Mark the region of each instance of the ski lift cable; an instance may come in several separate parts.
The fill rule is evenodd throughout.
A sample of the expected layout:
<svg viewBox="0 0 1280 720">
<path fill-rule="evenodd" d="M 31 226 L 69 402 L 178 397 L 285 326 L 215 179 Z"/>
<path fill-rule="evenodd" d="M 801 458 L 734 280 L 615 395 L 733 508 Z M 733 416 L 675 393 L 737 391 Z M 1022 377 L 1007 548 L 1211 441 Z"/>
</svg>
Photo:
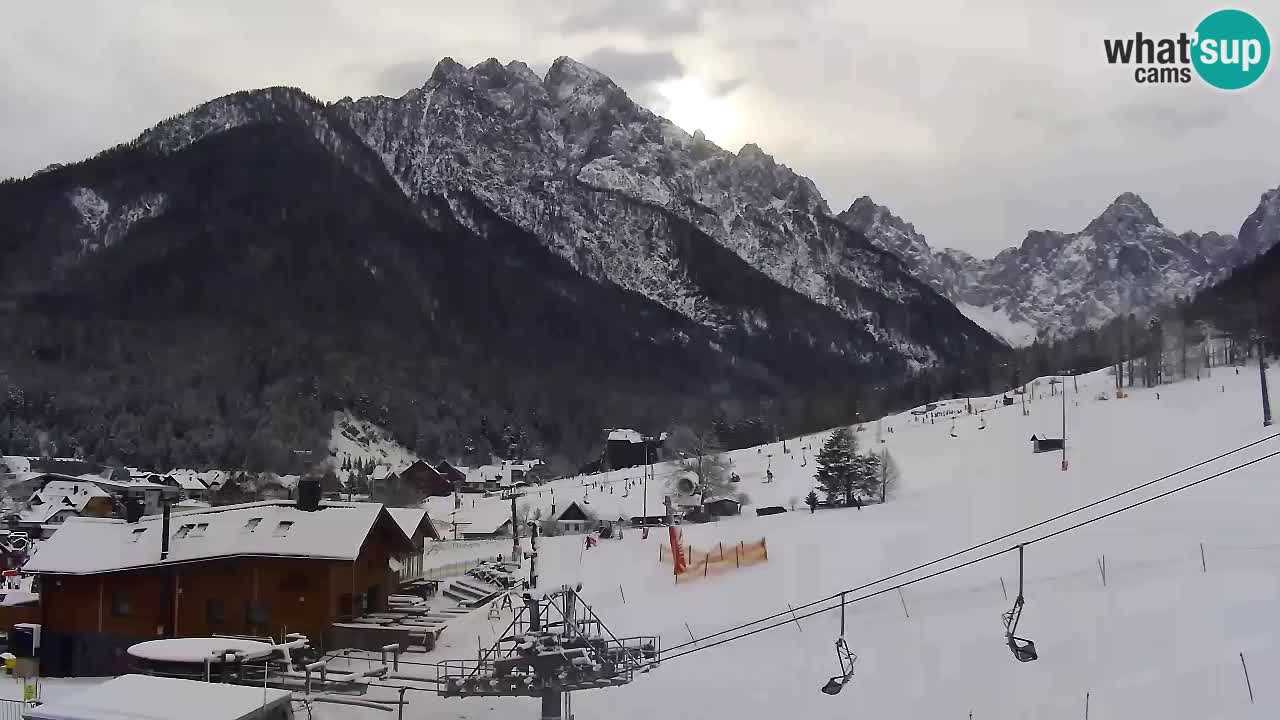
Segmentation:
<svg viewBox="0 0 1280 720">
<path fill-rule="evenodd" d="M 1019 548 L 1050 539 L 1160 499 L 1275 457 L 1280 456 L 1280 449 L 1227 469 L 1173 488 L 1164 492 L 1021 543 L 989 553 L 954 566 L 947 567 L 919 577 L 847 600 L 848 605 L 869 599 L 1004 555 Z M 664 655 L 659 661 L 664 663 L 703 650 L 725 644 L 841 608 L 846 603 L 842 602 L 813 610 L 793 617 L 788 612 L 788 619 L 724 638 L 711 643 L 688 648 L 695 643 L 686 643 L 672 648 L 674 655 Z M 812 607 L 833 601 L 852 590 L 841 593 L 809 603 L 803 607 Z M 764 622 L 769 618 L 763 618 L 736 628 L 742 629 Z M 732 629 L 715 634 L 722 635 L 735 631 Z M 707 638 L 698 642 L 703 643 Z"/>
<path fill-rule="evenodd" d="M 824 597 L 795 607 L 795 611 L 803 610 L 838 598 L 847 593 L 856 593 L 958 557 L 1093 508 L 1141 490 L 1272 440 L 1280 438 L 1280 433 L 1276 433 L 1193 464 L 1111 495 L 1091 502 L 1030 525 L 981 542 L 943 556 L 847 590 Z M 696 642 L 690 641 L 669 648 L 668 652 L 674 652 L 693 645 L 761 623 L 787 616 L 793 612 L 789 609 L 705 636 Z"/>
</svg>

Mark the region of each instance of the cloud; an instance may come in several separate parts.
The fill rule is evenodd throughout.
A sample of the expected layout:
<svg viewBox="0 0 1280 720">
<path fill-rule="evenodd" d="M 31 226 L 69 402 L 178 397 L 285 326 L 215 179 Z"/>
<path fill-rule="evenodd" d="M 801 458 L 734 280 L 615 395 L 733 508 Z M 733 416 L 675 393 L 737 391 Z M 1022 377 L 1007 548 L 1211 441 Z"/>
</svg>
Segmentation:
<svg viewBox="0 0 1280 720">
<path fill-rule="evenodd" d="M 423 85 L 431 75 L 439 59 L 432 60 L 418 60 L 397 62 L 381 68 L 374 73 L 374 83 L 376 91 L 381 94 L 393 97 L 399 97 L 409 90 Z"/>
<path fill-rule="evenodd" d="M 606 74 L 617 84 L 625 89 L 639 93 L 646 91 L 652 84 L 683 75 L 685 68 L 671 51 L 647 51 L 635 52 L 622 50 L 612 47 L 602 47 L 594 50 L 582 58 L 582 62 Z"/>
<path fill-rule="evenodd" d="M 1089 125 L 1089 121 L 1086 117 L 1070 110 L 1065 111 L 1061 109 L 1056 110 L 1038 106 L 1020 106 L 1013 111 L 1013 118 L 1052 134 L 1064 136 L 1071 135 L 1084 131 Z"/>
<path fill-rule="evenodd" d="M 732 93 L 736 90 L 745 85 L 747 78 L 739 76 L 719 81 L 712 85 L 711 94 L 718 98 L 722 98 Z"/>
<path fill-rule="evenodd" d="M 1277 166 L 1258 154 L 1258 139 L 1280 135 L 1280 76 L 1270 73 L 1246 92 L 1223 93 L 1192 85 L 1138 86 L 1128 72 L 1105 63 L 1101 38 L 1189 30 L 1205 12 L 1204 0 L 1175 0 L 1129 7 L 1101 0 L 991 0 L 930 2 L 927 22 L 912 3 L 857 4 L 839 0 L 653 0 L 469 0 L 465 3 L 428 0 L 232 0 L 218 5 L 187 0 L 127 3 L 63 0 L 57 3 L 9 3 L 0 34 L 0 177 L 25 175 L 49 164 L 75 162 L 206 100 L 241 89 L 293 84 L 325 100 L 382 93 L 398 95 L 425 82 L 439 56 L 472 65 L 490 56 L 524 61 L 541 74 L 550 59 L 568 54 L 600 68 L 652 110 L 666 112 L 659 88 L 678 81 L 703 94 L 728 134 L 707 133 L 728 148 L 752 142 L 815 181 L 833 208 L 869 193 L 928 235 L 931 243 L 988 255 L 1019 241 L 1029 228 L 1080 229 L 1123 190 L 1140 193 L 1173 229 L 1235 231 L 1266 188 L 1276 187 Z"/>
<path fill-rule="evenodd" d="M 599 0 L 595 2 L 578 3 L 587 7 L 567 17 L 561 26 L 564 31 L 572 33 L 605 31 L 612 32 L 632 32 L 651 37 L 688 34 L 699 30 L 702 25 L 702 13 L 695 2 L 683 4 L 637 2 L 633 0 Z"/>
<path fill-rule="evenodd" d="M 1179 104 L 1156 102 L 1144 102 L 1125 105 L 1115 109 L 1111 115 L 1117 119 L 1141 129 L 1172 136 L 1180 136 L 1195 131 L 1216 128 L 1228 118 L 1224 103 L 1219 102 L 1213 105 L 1196 107 L 1185 104 Z"/>
</svg>

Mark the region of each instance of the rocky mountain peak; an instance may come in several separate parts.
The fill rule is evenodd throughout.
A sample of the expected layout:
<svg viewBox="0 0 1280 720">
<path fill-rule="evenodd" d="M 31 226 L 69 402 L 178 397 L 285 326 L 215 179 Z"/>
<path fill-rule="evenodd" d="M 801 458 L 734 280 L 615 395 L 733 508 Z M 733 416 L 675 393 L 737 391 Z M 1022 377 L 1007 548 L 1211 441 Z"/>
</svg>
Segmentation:
<svg viewBox="0 0 1280 720">
<path fill-rule="evenodd" d="M 928 245 L 923 236 L 918 233 L 912 224 L 893 214 L 888 207 L 877 204 L 871 197 L 863 195 L 857 198 L 840 217 L 855 220 L 857 225 L 880 225 L 898 229 L 905 235 L 911 236 L 927 249 Z"/>
<path fill-rule="evenodd" d="M 737 154 L 736 158 L 739 164 L 761 166 L 770 169 L 776 166 L 774 158 L 770 155 L 766 153 L 755 143 L 748 143 L 743 146 Z"/>
<path fill-rule="evenodd" d="M 528 84 L 541 84 L 542 80 L 527 64 L 521 61 L 514 60 L 507 63 L 506 68 L 509 74 Z"/>
<path fill-rule="evenodd" d="M 548 70 L 543 82 L 549 94 L 558 100 L 564 100 L 572 96 L 585 93 L 592 94 L 604 94 L 617 87 L 608 76 L 567 56 L 560 56 L 553 63 Z"/>
<path fill-rule="evenodd" d="M 457 62 L 453 58 L 446 56 L 437 63 L 430 77 L 430 81 L 439 84 L 450 83 L 465 83 L 471 81 L 471 73 L 466 67 Z"/>
<path fill-rule="evenodd" d="M 1145 226 L 1161 226 L 1160 222 L 1151 209 L 1143 199 L 1135 193 L 1125 192 L 1120 195 L 1096 218 L 1086 228 L 1086 232 L 1094 232 L 1107 229 L 1120 230 Z"/>
</svg>

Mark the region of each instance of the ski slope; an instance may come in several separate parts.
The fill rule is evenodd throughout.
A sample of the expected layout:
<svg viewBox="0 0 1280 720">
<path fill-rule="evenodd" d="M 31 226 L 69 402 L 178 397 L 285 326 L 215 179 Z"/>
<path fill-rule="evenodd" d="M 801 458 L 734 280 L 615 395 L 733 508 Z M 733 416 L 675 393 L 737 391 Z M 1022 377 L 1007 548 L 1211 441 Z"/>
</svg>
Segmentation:
<svg viewBox="0 0 1280 720">
<path fill-rule="evenodd" d="M 1232 718 L 1275 717 L 1280 708 L 1277 605 L 1280 601 L 1279 457 L 1027 548 L 1026 607 L 1019 633 L 1036 641 L 1041 660 L 1018 664 L 1004 645 L 1001 618 L 1016 592 L 1016 557 L 1013 553 L 849 606 L 847 639 L 859 658 L 853 683 L 835 698 L 817 691 L 837 667 L 833 648 L 839 613 L 827 613 L 664 663 L 626 688 L 575 694 L 573 711 L 581 717 L 885 717 L 1082 718 L 1088 692 L 1091 717 Z M 1267 436 L 1261 425 L 1255 369 L 1214 371 L 1212 378 L 1132 392 L 1126 400 L 1095 400 L 1113 381 L 1104 372 L 1082 377 L 1067 406 L 1069 471 L 1061 472 L 1058 453 L 1031 454 L 1031 433 L 1056 435 L 1062 418 L 1058 398 L 1035 399 L 1026 418 L 1016 404 L 976 416 L 959 415 L 954 439 L 947 419 L 921 425 L 902 415 L 886 420 L 885 443 L 902 469 L 901 483 L 886 505 L 755 518 L 754 514 L 682 529 L 693 546 L 768 537 L 769 564 L 676 586 L 657 558 L 662 531 L 643 541 L 635 530 L 584 553 L 578 537 L 544 539 L 540 572 L 545 584 L 583 582 L 583 594 L 618 634 L 660 634 L 667 648 L 740 623 L 858 585 L 1046 518 Z M 745 492 L 773 499 L 804 495 L 812 483 L 812 463 L 802 469 L 795 454 L 782 461 L 773 444 L 775 483 L 762 484 L 768 449 L 731 453 Z M 419 693 L 413 717 L 531 717 L 537 710 L 532 700 L 443 700 Z M 1280 449 L 1276 439 L 1096 509 L 1088 517 Z M 1257 704 L 1250 704 L 1239 655 L 1247 660 Z M 1025 541 L 1070 523 L 1064 520 L 1018 538 Z M 874 445 L 875 425 L 858 434 L 865 447 Z M 584 491 L 561 482 L 556 496 Z M 486 626 L 473 628 L 484 642 L 492 636 Z M 1106 555 L 1106 586 L 1097 563 Z M 660 499 L 651 486 L 649 506 Z"/>
<path fill-rule="evenodd" d="M 751 636 L 670 659 L 624 688 L 574 693 L 572 711 L 579 718 L 849 718 L 1083 718 L 1087 693 L 1090 718 L 1271 718 L 1280 715 L 1280 490 L 1280 458 L 1264 461 L 1026 548 L 1026 606 L 1018 634 L 1035 640 L 1041 660 L 1018 664 L 1005 646 L 1001 618 L 1016 594 L 1017 558 L 1013 552 L 926 580 L 867 599 L 848 606 L 846 638 L 858 658 L 853 681 L 836 697 L 818 691 L 837 668 L 834 650 L 839 612 L 802 617 Z M 1080 377 L 1078 394 L 1068 385 L 1068 471 L 1061 471 L 1059 453 L 1031 454 L 1030 435 L 1058 435 L 1062 406 L 1041 381 L 1027 416 L 990 398 L 972 400 L 981 415 L 965 416 L 963 399 L 938 405 L 934 422 L 913 422 L 909 413 L 885 419 L 882 447 L 873 422 L 857 435 L 864 448 L 885 447 L 893 454 L 903 476 L 884 505 L 755 516 L 752 507 L 803 498 L 813 484 L 813 455 L 826 433 L 788 441 L 788 456 L 776 444 L 729 453 L 752 504 L 741 517 L 683 527 L 684 539 L 696 547 L 767 537 L 769 563 L 677 585 L 658 558 L 664 528 L 643 539 L 639 530 L 584 551 L 581 536 L 542 539 L 539 568 L 542 587 L 582 582 L 582 594 L 617 635 L 659 634 L 666 649 L 860 585 L 1028 525 L 1269 436 L 1261 426 L 1256 368 L 1216 369 L 1207 379 L 1132 391 L 1127 399 L 1096 400 L 1113 382 L 1105 372 Z M 1276 438 L 1096 508 L 939 565 L 941 569 L 999 550 L 1280 450 Z M 586 497 L 638 516 L 645 502 L 639 488 L 620 490 L 639 469 L 558 481 L 521 500 L 543 508 Z M 447 699 L 414 690 L 404 718 L 536 718 L 538 702 L 528 699 Z M 450 626 L 439 648 L 422 661 L 475 657 L 508 623 L 477 613 Z M 381 711 L 317 704 L 310 715 L 319 720 L 387 717 Z M 659 513 L 668 465 L 660 465 L 647 497 L 649 514 Z M 368 698 L 395 699 L 395 690 L 371 687 Z M 1240 656 L 1246 659 L 1256 701 L 1251 705 Z M 894 582 L 910 581 L 938 568 L 928 568 Z M 776 481 L 763 482 L 770 464 Z M 1099 563 L 1106 556 L 1105 586 Z"/>
</svg>

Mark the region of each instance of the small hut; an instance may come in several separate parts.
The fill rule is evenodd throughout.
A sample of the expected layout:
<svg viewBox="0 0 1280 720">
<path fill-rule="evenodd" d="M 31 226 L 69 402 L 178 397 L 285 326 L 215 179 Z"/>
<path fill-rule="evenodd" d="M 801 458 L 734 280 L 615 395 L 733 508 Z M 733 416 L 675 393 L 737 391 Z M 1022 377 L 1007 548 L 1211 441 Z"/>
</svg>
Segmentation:
<svg viewBox="0 0 1280 720">
<path fill-rule="evenodd" d="M 1063 450 L 1065 446 L 1065 440 L 1061 438 L 1038 438 L 1035 434 L 1031 438 L 1034 453 L 1039 453 L 1057 451 Z"/>
</svg>

